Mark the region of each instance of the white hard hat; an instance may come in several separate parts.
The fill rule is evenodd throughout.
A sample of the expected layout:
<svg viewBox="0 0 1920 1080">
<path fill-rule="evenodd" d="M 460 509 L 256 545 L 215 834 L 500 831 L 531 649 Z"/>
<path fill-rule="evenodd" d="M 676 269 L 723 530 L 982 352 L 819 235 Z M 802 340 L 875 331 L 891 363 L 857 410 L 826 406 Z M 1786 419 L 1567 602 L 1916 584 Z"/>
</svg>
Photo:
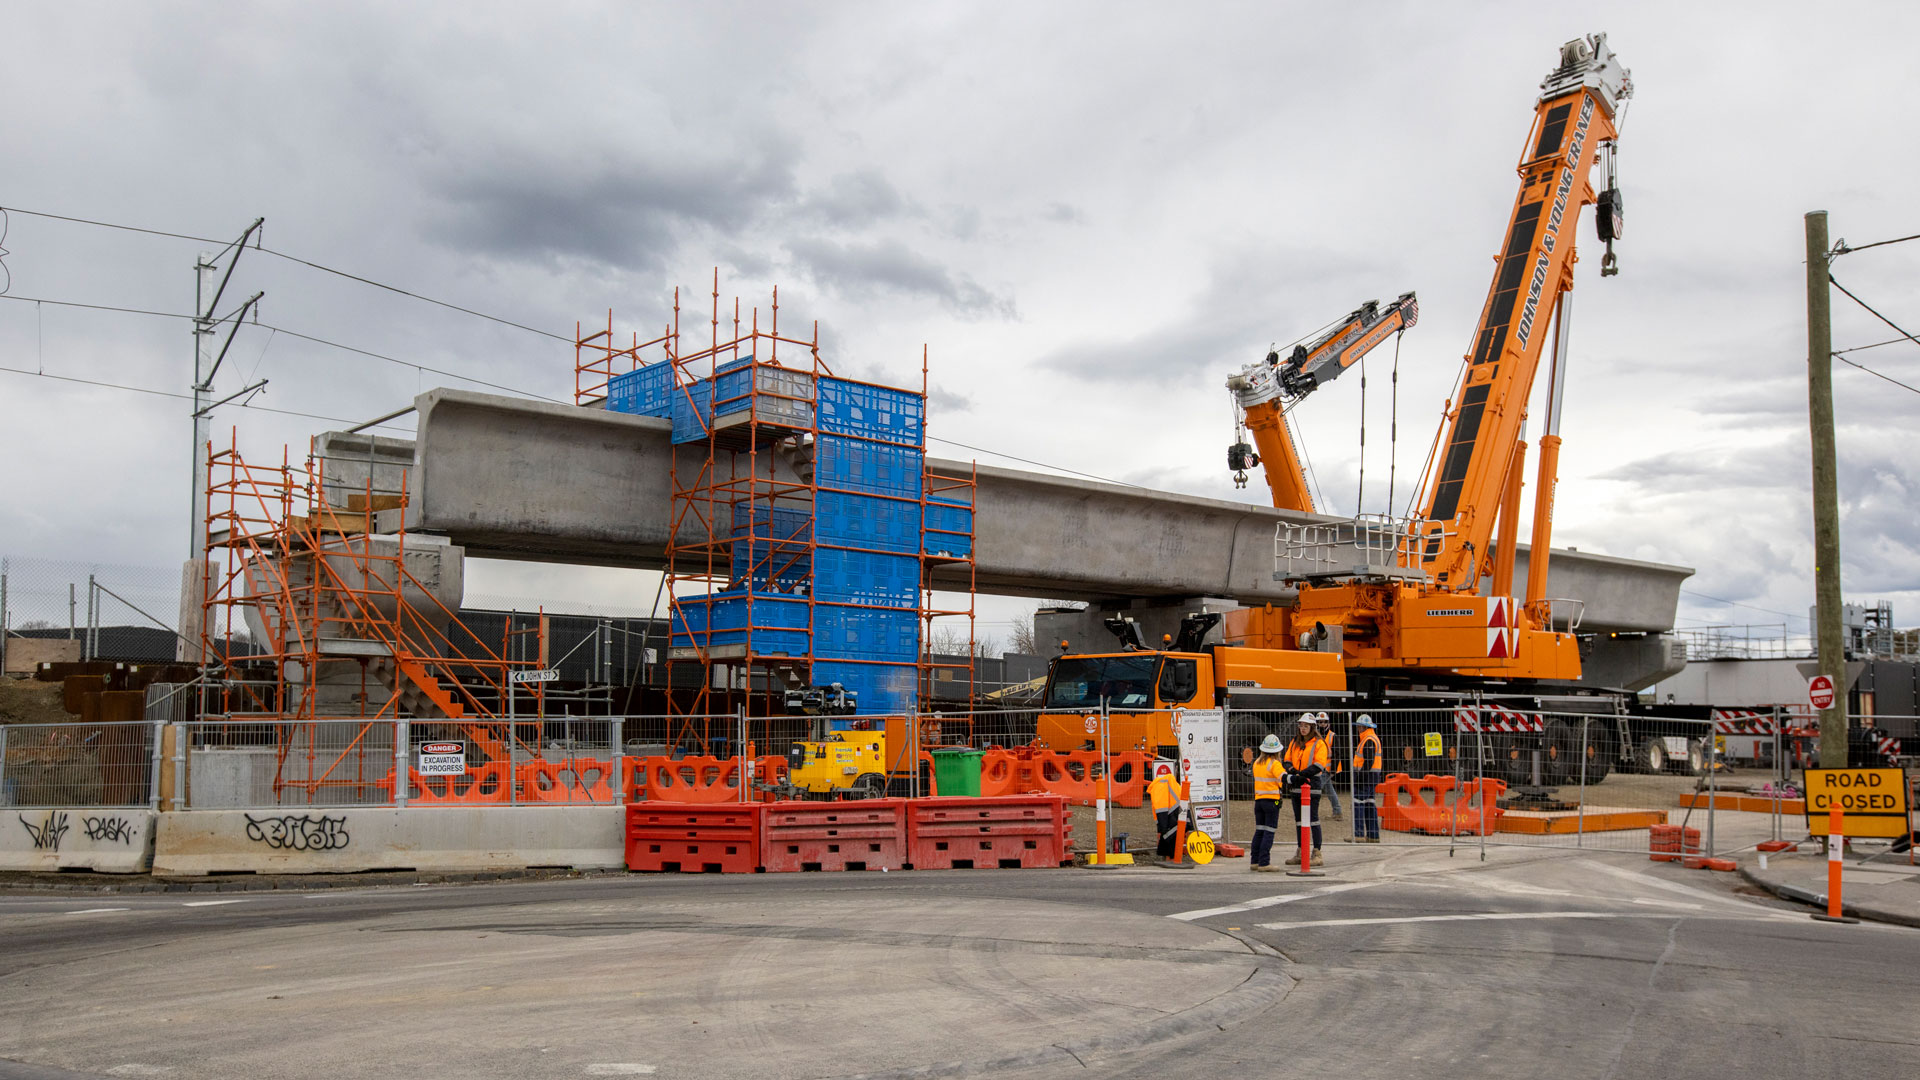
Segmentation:
<svg viewBox="0 0 1920 1080">
<path fill-rule="evenodd" d="M 1259 747 L 1262 753 L 1279 753 L 1283 748 L 1282 744 L 1278 736 L 1270 733 L 1265 738 Z"/>
</svg>

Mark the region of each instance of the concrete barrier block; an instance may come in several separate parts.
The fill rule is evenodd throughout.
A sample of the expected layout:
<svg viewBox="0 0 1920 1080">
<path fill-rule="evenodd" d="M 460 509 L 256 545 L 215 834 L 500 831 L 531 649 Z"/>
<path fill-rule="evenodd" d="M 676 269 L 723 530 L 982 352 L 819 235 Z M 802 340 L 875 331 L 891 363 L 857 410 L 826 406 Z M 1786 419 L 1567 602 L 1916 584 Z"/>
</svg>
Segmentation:
<svg viewBox="0 0 1920 1080">
<path fill-rule="evenodd" d="M 613 868 L 624 867 L 623 808 L 615 806 L 328 808 L 187 811 L 161 814 L 154 849 L 153 871 L 156 876 L 197 876 L 220 872 L 319 873 L 402 870 L 463 872 L 540 867 Z"/>
<path fill-rule="evenodd" d="M 146 871 L 151 864 L 156 814 L 146 809 L 107 809 L 93 808 L 27 809 L 9 808 L 0 812 L 0 870 L 33 871 L 86 870 L 109 873 L 137 873 Z"/>
</svg>

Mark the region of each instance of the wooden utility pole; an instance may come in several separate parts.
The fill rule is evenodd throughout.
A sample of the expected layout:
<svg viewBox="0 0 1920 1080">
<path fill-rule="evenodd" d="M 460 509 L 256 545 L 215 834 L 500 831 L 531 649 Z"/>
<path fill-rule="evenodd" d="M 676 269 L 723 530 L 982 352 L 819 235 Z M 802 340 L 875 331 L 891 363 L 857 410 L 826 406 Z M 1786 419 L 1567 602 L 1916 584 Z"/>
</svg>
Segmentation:
<svg viewBox="0 0 1920 1080">
<path fill-rule="evenodd" d="M 1807 285 L 1809 408 L 1812 455 L 1813 512 L 1816 567 L 1816 634 L 1819 671 L 1832 679 L 1835 690 L 1832 708 L 1820 710 L 1820 764 L 1826 768 L 1847 768 L 1847 692 L 1834 416 L 1831 382 L 1831 351 L 1827 213 L 1821 210 L 1805 214 Z"/>
</svg>

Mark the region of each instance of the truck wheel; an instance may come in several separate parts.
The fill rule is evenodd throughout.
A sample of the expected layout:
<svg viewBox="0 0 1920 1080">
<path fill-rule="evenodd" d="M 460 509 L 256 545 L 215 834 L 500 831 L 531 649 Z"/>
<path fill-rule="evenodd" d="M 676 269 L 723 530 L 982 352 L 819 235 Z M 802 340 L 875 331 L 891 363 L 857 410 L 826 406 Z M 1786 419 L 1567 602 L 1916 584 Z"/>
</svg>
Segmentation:
<svg viewBox="0 0 1920 1080">
<path fill-rule="evenodd" d="M 1643 741 L 1637 760 L 1639 767 L 1648 773 L 1659 774 L 1665 772 L 1668 759 L 1664 743 L 1657 737 L 1649 737 Z"/>
<path fill-rule="evenodd" d="M 1548 786 L 1559 786 L 1579 783 L 1580 743 L 1578 733 L 1571 724 L 1561 719 L 1549 719 L 1544 726 L 1545 759 L 1542 768 L 1542 779 Z"/>
<path fill-rule="evenodd" d="M 1613 732 L 1600 721 L 1591 721 L 1587 727 L 1586 783 L 1594 785 L 1611 773 L 1617 754 Z"/>
<path fill-rule="evenodd" d="M 1687 756 L 1687 772 L 1697 776 L 1706 774 L 1707 769 L 1708 755 L 1703 740 L 1689 738 Z"/>
<path fill-rule="evenodd" d="M 1533 740 L 1526 738 L 1508 738 L 1500 740 L 1497 750 L 1499 757 L 1500 777 L 1512 787 L 1531 784 Z"/>
</svg>

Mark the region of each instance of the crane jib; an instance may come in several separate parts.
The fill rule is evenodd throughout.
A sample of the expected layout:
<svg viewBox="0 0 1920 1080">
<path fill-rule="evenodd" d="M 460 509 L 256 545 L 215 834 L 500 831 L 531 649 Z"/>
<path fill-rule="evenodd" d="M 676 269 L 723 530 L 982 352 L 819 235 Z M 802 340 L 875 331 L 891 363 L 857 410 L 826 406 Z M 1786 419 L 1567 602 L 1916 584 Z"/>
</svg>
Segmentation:
<svg viewBox="0 0 1920 1080">
<path fill-rule="evenodd" d="M 1583 95 L 1582 109 L 1566 156 L 1567 164 L 1562 173 L 1534 269 L 1527 299 L 1519 323 L 1517 337 L 1522 348 L 1527 344 L 1535 321 L 1540 297 L 1545 284 L 1550 258 L 1557 245 L 1557 234 L 1563 219 L 1588 133 L 1594 106 L 1593 97 Z"/>
<path fill-rule="evenodd" d="M 1513 332 L 1519 349 L 1527 348 L 1557 242 L 1590 131 L 1595 98 L 1583 92 L 1580 110 L 1566 151 L 1552 204 L 1542 221 L 1545 200 L 1522 204 L 1516 210 L 1472 362 L 1475 368 L 1495 363 L 1502 357 L 1527 256 L 1533 254 L 1529 287 Z M 1448 441 L 1428 515 L 1434 521 L 1451 520 L 1457 512 L 1481 428 L 1490 387 L 1491 375 L 1465 390 Z M 1553 153 L 1564 128 L 1564 114 L 1550 109 L 1536 151 L 1538 155 Z M 1429 543 L 1423 561 L 1435 561 L 1441 545 Z"/>
</svg>

